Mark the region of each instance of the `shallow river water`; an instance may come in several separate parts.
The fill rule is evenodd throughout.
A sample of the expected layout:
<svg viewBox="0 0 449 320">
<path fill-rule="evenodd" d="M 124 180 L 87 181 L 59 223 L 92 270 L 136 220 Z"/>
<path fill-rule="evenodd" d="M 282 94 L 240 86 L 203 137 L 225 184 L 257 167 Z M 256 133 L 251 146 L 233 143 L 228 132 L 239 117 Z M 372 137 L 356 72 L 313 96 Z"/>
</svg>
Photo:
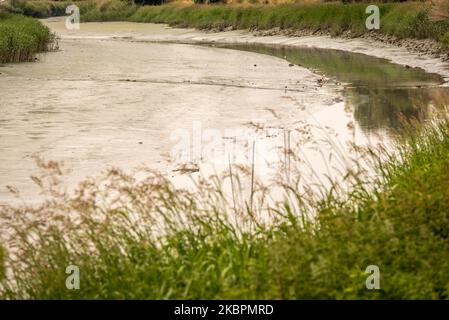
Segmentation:
<svg viewBox="0 0 449 320">
<path fill-rule="evenodd" d="M 195 32 L 199 44 L 186 43 L 186 34 L 192 31 L 145 24 L 123 23 L 87 23 L 81 25 L 81 30 L 65 30 L 63 19 L 53 19 L 45 21 L 60 37 L 58 51 L 40 55 L 34 63 L 0 65 L 0 204 L 11 202 L 13 197 L 5 186 L 13 186 L 20 190 L 22 199 L 29 202 L 38 198 L 38 189 L 33 187 L 29 177 L 38 171 L 32 156 L 36 153 L 46 159 L 61 161 L 70 172 L 67 176 L 67 187 L 71 186 L 85 177 L 98 174 L 107 168 L 116 166 L 130 170 L 144 165 L 174 176 L 179 175 L 179 166 L 186 163 L 205 163 L 224 165 L 230 160 L 228 153 L 208 157 L 202 139 L 235 140 L 237 136 L 248 134 L 247 130 L 262 125 L 265 139 L 276 135 L 282 142 L 282 132 L 310 122 L 319 127 L 331 128 L 341 142 L 351 139 L 370 141 L 373 137 L 390 138 L 401 128 L 401 116 L 412 117 L 424 121 L 449 100 L 449 90 L 441 85 L 444 81 L 442 76 L 361 54 L 327 49 L 266 45 L 219 43 L 206 34 Z M 261 159 L 270 149 L 258 148 Z"/>
</svg>

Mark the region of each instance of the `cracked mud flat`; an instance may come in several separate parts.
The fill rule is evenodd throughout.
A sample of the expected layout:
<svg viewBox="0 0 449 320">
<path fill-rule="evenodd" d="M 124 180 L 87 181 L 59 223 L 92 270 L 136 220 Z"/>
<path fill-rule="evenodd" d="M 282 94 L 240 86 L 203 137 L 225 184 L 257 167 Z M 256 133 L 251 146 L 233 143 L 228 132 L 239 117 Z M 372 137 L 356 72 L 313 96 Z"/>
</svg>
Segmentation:
<svg viewBox="0 0 449 320">
<path fill-rule="evenodd" d="M 44 20 L 60 37 L 60 51 L 40 55 L 39 62 L 0 66 L 1 110 L 0 135 L 0 204 L 15 201 L 5 185 L 13 186 L 21 191 L 21 198 L 28 203 L 39 199 L 39 189 L 32 184 L 29 176 L 39 173 L 31 156 L 36 153 L 46 159 L 61 161 L 70 172 L 66 177 L 66 185 L 69 190 L 78 182 L 88 176 L 94 176 L 108 168 L 116 166 L 131 171 L 142 165 L 167 173 L 182 181 L 178 174 L 181 170 L 170 154 L 179 142 L 177 132 L 186 132 L 193 137 L 199 122 L 202 130 L 214 129 L 220 131 L 224 140 L 229 130 L 249 127 L 261 123 L 275 131 L 274 135 L 279 138 L 282 130 L 308 121 L 338 132 L 339 142 L 355 139 L 364 142 L 377 138 L 365 135 L 347 111 L 341 93 L 342 85 L 329 82 L 323 85 L 321 76 L 305 68 L 290 64 L 283 59 L 256 53 L 175 43 L 170 42 L 252 42 L 315 46 L 361 52 L 384 57 L 391 55 L 396 63 L 410 64 L 430 72 L 438 72 L 447 78 L 448 74 L 443 63 L 427 57 L 418 57 L 397 49 L 365 48 L 362 40 L 326 40 L 310 37 L 290 39 L 283 37 L 256 37 L 244 31 L 235 31 L 215 34 L 186 29 L 174 29 L 161 25 L 129 23 L 86 23 L 81 25 L 81 30 L 65 30 L 63 18 Z M 202 163 L 217 163 L 216 159 L 202 159 Z M 312 160 L 317 170 L 326 165 Z M 257 157 L 263 158 L 264 148 Z M 261 174 L 266 169 L 258 167 Z M 212 169 L 202 166 L 206 172 Z"/>
</svg>

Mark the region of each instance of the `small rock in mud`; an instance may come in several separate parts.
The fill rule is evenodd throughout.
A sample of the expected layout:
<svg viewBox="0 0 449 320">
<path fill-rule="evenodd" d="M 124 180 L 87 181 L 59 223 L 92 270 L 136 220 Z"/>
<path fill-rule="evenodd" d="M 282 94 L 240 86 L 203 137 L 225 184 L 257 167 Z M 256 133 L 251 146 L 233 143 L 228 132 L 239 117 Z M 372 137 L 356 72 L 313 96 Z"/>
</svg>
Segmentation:
<svg viewBox="0 0 449 320">
<path fill-rule="evenodd" d="M 336 97 L 334 100 L 335 103 L 339 103 L 344 101 L 342 97 Z"/>
<path fill-rule="evenodd" d="M 321 86 L 319 87 L 323 86 L 324 83 L 326 83 L 326 79 L 324 78 L 319 78 L 317 81 L 318 86 Z"/>
<path fill-rule="evenodd" d="M 354 124 L 352 121 L 347 124 L 347 128 L 351 130 L 354 129 Z"/>
<path fill-rule="evenodd" d="M 178 172 L 182 174 L 199 172 L 199 168 L 197 164 L 183 164 L 178 168 L 173 170 L 173 172 Z"/>
</svg>

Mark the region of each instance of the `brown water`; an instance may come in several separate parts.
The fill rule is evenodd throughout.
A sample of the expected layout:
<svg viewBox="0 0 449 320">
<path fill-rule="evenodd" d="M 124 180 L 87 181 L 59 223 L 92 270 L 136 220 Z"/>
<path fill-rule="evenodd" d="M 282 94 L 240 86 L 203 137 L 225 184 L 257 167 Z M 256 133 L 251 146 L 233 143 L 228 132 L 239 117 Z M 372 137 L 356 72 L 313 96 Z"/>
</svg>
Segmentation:
<svg viewBox="0 0 449 320">
<path fill-rule="evenodd" d="M 332 129 L 341 144 L 351 139 L 367 142 L 377 133 L 386 137 L 399 127 L 400 114 L 425 120 L 432 116 L 432 112 L 448 99 L 448 90 L 440 87 L 441 77 L 415 69 L 410 69 L 368 56 L 327 50 L 258 46 L 232 46 L 232 50 L 223 48 L 171 43 L 138 42 L 133 38 L 146 33 L 173 34 L 173 29 L 130 23 L 83 24 L 80 32 L 64 31 L 62 21 L 47 23 L 62 36 L 60 51 L 41 55 L 38 62 L 0 66 L 0 151 L 0 203 L 12 202 L 13 197 L 7 190 L 6 185 L 14 186 L 21 190 L 21 199 L 28 202 L 38 199 L 38 188 L 32 186 L 30 176 L 38 173 L 32 154 L 38 154 L 46 159 L 62 161 L 70 171 L 65 185 L 69 188 L 88 175 L 97 175 L 108 167 L 117 166 L 131 171 L 143 164 L 179 178 L 179 165 L 185 163 L 206 164 L 219 167 L 227 163 L 229 153 L 210 158 L 195 141 L 198 132 L 202 140 L 205 132 L 223 141 L 236 140 L 240 130 L 262 124 L 265 131 L 257 143 L 258 159 L 262 159 L 281 143 L 283 131 L 308 123 Z M 188 156 L 178 160 L 175 156 L 184 138 L 187 142 Z M 329 165 L 310 153 L 309 157 L 317 171 Z M 323 83 L 322 76 L 298 65 L 326 75 Z M 242 143 L 247 149 L 249 139 L 242 138 Z M 286 60 L 297 65 L 291 66 Z"/>
</svg>

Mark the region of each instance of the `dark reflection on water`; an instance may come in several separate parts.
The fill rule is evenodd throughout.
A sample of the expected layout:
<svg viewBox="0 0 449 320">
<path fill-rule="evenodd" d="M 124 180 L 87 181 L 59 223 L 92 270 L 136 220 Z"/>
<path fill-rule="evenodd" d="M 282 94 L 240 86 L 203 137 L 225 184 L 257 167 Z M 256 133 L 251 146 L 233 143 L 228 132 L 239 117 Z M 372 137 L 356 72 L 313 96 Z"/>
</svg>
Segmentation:
<svg viewBox="0 0 449 320">
<path fill-rule="evenodd" d="M 345 101 L 353 108 L 355 119 L 365 132 L 369 133 L 380 130 L 390 132 L 401 130 L 404 119 L 416 119 L 423 121 L 429 118 L 433 110 L 449 105 L 449 88 L 439 87 L 443 80 L 439 75 L 427 73 L 421 69 L 408 67 L 391 63 L 387 60 L 349 52 L 325 49 L 276 46 L 268 45 L 238 44 L 213 45 L 218 47 L 262 53 L 283 58 L 294 64 L 300 65 L 309 68 L 345 84 L 344 91 Z"/>
</svg>

